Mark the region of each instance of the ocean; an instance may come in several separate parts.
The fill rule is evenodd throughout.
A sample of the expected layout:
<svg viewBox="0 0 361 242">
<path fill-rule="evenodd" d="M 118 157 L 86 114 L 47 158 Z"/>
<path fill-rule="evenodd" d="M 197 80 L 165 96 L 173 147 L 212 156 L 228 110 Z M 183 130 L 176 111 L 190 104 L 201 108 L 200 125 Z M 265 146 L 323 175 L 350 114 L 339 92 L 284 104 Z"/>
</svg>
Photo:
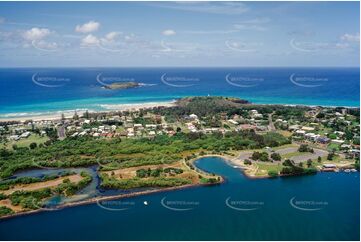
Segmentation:
<svg viewBox="0 0 361 242">
<path fill-rule="evenodd" d="M 0 69 L 0 118 L 10 118 L 51 114 L 77 110 L 103 111 L 115 109 L 118 104 L 123 104 L 157 102 L 168 102 L 185 96 L 225 96 L 242 98 L 258 104 L 291 104 L 359 107 L 360 103 L 360 72 L 359 68 L 303 68 L 298 68 L 16 68 Z M 141 87 L 119 90 L 110 90 L 101 87 L 116 82 L 129 82 L 131 81 L 141 83 Z"/>
<path fill-rule="evenodd" d="M 268 179 L 248 179 L 239 169 L 229 165 L 220 158 L 209 157 L 200 159 L 195 163 L 198 168 L 221 175 L 226 179 L 225 183 L 218 185 L 197 187 L 181 190 L 152 194 L 126 199 L 104 202 L 75 207 L 0 220 L 0 240 L 7 240 L 360 240 L 360 180 L 359 173 L 319 173 L 315 175 Z"/>
</svg>

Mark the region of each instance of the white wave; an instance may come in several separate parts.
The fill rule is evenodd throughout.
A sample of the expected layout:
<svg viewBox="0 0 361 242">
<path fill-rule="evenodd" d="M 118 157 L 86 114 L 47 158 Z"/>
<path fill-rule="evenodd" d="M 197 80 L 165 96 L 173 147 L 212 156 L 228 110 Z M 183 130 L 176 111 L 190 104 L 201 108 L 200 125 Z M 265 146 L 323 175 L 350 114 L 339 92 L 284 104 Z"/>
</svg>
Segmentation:
<svg viewBox="0 0 361 242">
<path fill-rule="evenodd" d="M 140 86 L 155 86 L 159 84 L 157 84 L 153 83 L 155 84 L 149 83 L 151 84 L 143 83 L 139 83 Z"/>
<path fill-rule="evenodd" d="M 87 110 L 90 112 L 94 112 L 94 110 L 85 109 L 81 108 L 83 109 L 77 109 L 63 110 L 53 111 L 35 112 L 20 112 L 8 113 L 0 114 L 0 119 L 3 118 L 18 118 L 27 117 L 32 118 L 30 117 L 48 116 L 52 116 L 64 114 L 74 114 L 74 112 L 76 112 L 80 114 L 86 111 Z"/>
<path fill-rule="evenodd" d="M 136 103 L 118 104 L 99 104 L 100 107 L 107 110 L 123 110 L 132 109 L 149 108 L 161 106 L 169 106 L 173 105 L 174 101 L 170 101 L 172 102 L 154 102 L 140 103 Z"/>
</svg>

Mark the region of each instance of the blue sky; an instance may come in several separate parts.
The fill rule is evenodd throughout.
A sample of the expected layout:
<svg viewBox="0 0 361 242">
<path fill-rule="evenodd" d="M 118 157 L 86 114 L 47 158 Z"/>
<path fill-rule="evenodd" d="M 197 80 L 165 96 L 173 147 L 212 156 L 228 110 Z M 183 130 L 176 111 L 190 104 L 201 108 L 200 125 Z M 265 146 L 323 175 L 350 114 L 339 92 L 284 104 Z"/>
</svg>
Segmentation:
<svg viewBox="0 0 361 242">
<path fill-rule="evenodd" d="M 359 66 L 359 2 L 354 2 L 0 2 L 0 67 L 53 67 L 76 66 L 89 67 L 102 66 L 117 67 L 140 66 Z"/>
</svg>

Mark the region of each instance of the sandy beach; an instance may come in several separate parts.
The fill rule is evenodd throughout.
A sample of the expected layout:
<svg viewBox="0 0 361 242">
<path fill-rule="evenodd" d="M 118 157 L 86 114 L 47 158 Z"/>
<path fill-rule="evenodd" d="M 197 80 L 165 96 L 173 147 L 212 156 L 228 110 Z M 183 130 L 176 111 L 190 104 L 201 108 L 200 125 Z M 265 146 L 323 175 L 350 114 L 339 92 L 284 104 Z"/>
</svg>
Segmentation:
<svg viewBox="0 0 361 242">
<path fill-rule="evenodd" d="M 23 122 L 27 120 L 39 121 L 50 120 L 56 120 L 60 119 L 62 114 L 64 114 L 65 118 L 72 118 L 75 112 L 80 116 L 84 114 L 86 110 L 67 110 L 63 112 L 61 111 L 51 112 L 44 114 L 30 114 L 32 113 L 20 115 L 17 117 L 11 117 L 11 114 L 7 115 L 10 117 L 0 117 L 0 122 L 13 121 L 19 121 Z M 89 113 L 96 112 L 104 112 L 127 111 L 136 111 L 140 109 L 144 109 L 158 107 L 170 107 L 175 105 L 175 101 L 169 102 L 151 102 L 145 103 L 123 104 L 106 104 L 100 105 L 104 110 L 88 110 Z M 16 115 L 14 112 L 14 116 Z"/>
</svg>

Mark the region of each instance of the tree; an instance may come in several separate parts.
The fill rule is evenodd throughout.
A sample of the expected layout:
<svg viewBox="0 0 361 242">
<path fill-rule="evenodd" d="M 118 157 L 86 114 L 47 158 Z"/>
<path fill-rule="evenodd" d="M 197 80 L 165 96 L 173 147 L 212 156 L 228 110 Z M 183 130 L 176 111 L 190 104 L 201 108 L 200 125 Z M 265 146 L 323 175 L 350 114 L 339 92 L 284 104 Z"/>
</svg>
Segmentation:
<svg viewBox="0 0 361 242">
<path fill-rule="evenodd" d="M 322 159 L 319 155 L 317 159 L 318 163 L 321 163 Z"/>
<path fill-rule="evenodd" d="M 333 133 L 331 134 L 330 134 L 327 136 L 331 139 L 336 139 L 337 137 L 337 135 Z"/>
<path fill-rule="evenodd" d="M 272 159 L 276 161 L 280 161 L 281 159 L 281 155 L 278 153 L 272 153 L 271 156 Z"/>
<path fill-rule="evenodd" d="M 327 160 L 331 160 L 330 161 L 333 159 L 334 155 L 333 151 L 332 153 L 331 151 L 327 156 Z"/>
<path fill-rule="evenodd" d="M 316 117 L 317 118 L 321 119 L 325 117 L 325 114 L 321 112 L 317 114 Z"/>
<path fill-rule="evenodd" d="M 35 149 L 37 147 L 37 143 L 33 142 L 32 143 L 31 142 L 29 146 L 30 148 L 31 149 Z"/>
<path fill-rule="evenodd" d="M 290 160 L 291 159 L 286 159 L 283 163 L 284 166 L 294 166 L 294 161 Z"/>
<path fill-rule="evenodd" d="M 249 159 L 245 159 L 244 162 L 245 165 L 251 165 L 252 163 Z"/>
<path fill-rule="evenodd" d="M 311 167 L 312 163 L 312 161 L 313 160 L 309 159 L 307 161 L 307 166 L 308 168 Z"/>
<path fill-rule="evenodd" d="M 279 175 L 277 171 L 273 170 L 269 170 L 271 171 L 268 171 L 268 175 L 271 177 L 275 177 Z"/>
<path fill-rule="evenodd" d="M 259 160 L 261 155 L 261 153 L 256 151 L 254 152 L 253 153 L 251 157 L 251 159 L 255 160 Z"/>
<path fill-rule="evenodd" d="M 262 152 L 260 157 L 259 160 L 262 161 L 269 161 L 269 156 L 267 152 Z"/>
<path fill-rule="evenodd" d="M 308 145 L 306 144 L 301 144 L 298 150 L 300 152 L 308 152 L 309 150 Z"/>
<path fill-rule="evenodd" d="M 79 116 L 75 110 L 75 112 L 73 118 L 74 120 L 78 120 L 79 118 Z"/>
<path fill-rule="evenodd" d="M 86 110 L 83 116 L 85 117 L 83 118 L 89 119 L 89 114 L 88 110 Z"/>
<path fill-rule="evenodd" d="M 183 130 L 179 127 L 177 127 L 176 132 L 178 133 L 182 131 Z"/>
</svg>

